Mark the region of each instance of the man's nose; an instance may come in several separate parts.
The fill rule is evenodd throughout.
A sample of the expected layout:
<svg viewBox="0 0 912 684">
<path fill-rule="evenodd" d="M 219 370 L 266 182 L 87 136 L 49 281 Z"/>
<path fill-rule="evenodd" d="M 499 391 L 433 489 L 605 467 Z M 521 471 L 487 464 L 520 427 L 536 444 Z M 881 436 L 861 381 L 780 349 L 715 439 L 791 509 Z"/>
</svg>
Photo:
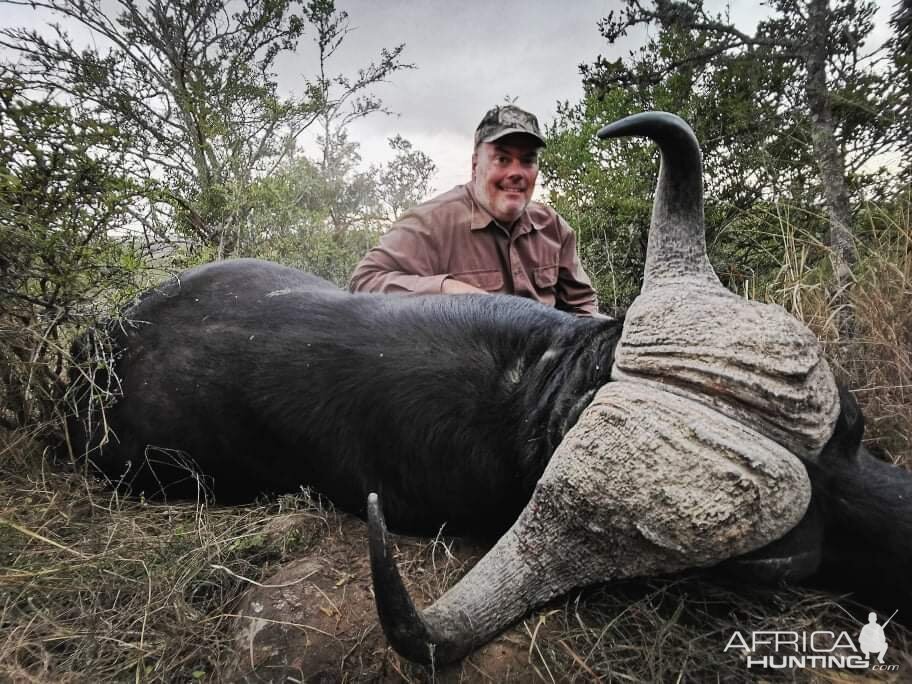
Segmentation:
<svg viewBox="0 0 912 684">
<path fill-rule="evenodd" d="M 507 170 L 507 174 L 511 177 L 521 177 L 523 174 L 523 165 L 521 161 L 517 160 L 513 160 L 510 164 Z"/>
</svg>

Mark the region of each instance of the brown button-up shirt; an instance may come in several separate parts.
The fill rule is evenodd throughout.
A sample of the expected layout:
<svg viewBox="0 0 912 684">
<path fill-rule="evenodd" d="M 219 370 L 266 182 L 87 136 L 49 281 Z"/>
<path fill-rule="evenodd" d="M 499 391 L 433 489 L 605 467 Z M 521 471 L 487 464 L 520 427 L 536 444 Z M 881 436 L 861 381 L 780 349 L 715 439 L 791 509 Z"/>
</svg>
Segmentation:
<svg viewBox="0 0 912 684">
<path fill-rule="evenodd" d="M 575 235 L 565 221 L 551 208 L 532 201 L 510 231 L 500 226 L 476 201 L 470 183 L 455 188 L 406 212 L 356 267 L 350 282 L 351 291 L 398 293 L 441 293 L 444 279 L 453 278 L 490 292 L 520 295 L 584 316 L 597 312 L 596 295 L 578 259 Z"/>
</svg>

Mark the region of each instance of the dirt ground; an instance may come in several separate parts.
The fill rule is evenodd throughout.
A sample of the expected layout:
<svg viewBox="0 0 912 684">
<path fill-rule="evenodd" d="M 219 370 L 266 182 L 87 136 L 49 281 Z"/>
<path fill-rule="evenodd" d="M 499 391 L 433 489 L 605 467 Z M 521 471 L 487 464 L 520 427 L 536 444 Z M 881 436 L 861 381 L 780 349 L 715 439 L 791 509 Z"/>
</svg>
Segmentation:
<svg viewBox="0 0 912 684">
<path fill-rule="evenodd" d="M 440 682 L 475 681 L 505 682 L 535 679 L 529 660 L 530 640 L 522 623 L 512 628 L 459 665 L 433 672 L 409 664 L 388 647 L 377 618 L 371 583 L 366 524 L 345 514 L 330 514 L 326 522 L 333 527 L 305 557 L 287 564 L 267 580 L 251 588 L 238 607 L 234 638 L 239 658 L 225 678 L 241 682 L 421 681 L 431 677 Z M 406 585 L 419 605 L 428 605 L 484 554 L 485 547 L 461 541 L 445 542 L 392 536 L 398 550 L 397 557 Z M 295 524 L 293 516 L 275 528 Z"/>
<path fill-rule="evenodd" d="M 302 526 L 314 541 L 305 552 L 256 585 L 252 585 L 236 608 L 232 632 L 235 654 L 220 679 L 247 684 L 305 682 L 585 682 L 614 680 L 604 672 L 616 673 L 620 681 L 664 681 L 676 671 L 675 681 L 701 681 L 710 671 L 723 681 L 758 681 L 745 667 L 738 654 L 721 652 L 733 624 L 749 629 L 791 628 L 799 624 L 808 630 L 846 620 L 839 628 L 852 630 L 851 617 L 844 607 L 820 595 L 796 589 L 755 589 L 743 599 L 722 579 L 699 574 L 644 583 L 639 581 L 613 583 L 575 597 L 565 597 L 525 618 L 459 664 L 435 670 L 417 666 L 400 657 L 387 644 L 377 618 L 371 583 L 366 523 L 350 515 L 328 512 L 320 524 L 326 527 L 313 536 L 314 519 L 291 515 L 273 520 L 264 533 L 281 537 Z M 396 558 L 408 589 L 419 607 L 427 606 L 454 584 L 486 552 L 486 547 L 461 540 L 428 540 L 392 535 Z M 904 681 L 903 674 L 794 670 L 758 673 L 759 681 L 804 681 L 821 682 Z M 908 632 L 901 630 L 891 661 L 901 662 L 905 675 L 912 671 L 912 659 L 904 649 Z M 605 648 L 611 651 L 613 662 L 603 662 Z M 846 603 L 856 614 L 861 609 Z M 652 668 L 648 679 L 640 678 Z"/>
</svg>

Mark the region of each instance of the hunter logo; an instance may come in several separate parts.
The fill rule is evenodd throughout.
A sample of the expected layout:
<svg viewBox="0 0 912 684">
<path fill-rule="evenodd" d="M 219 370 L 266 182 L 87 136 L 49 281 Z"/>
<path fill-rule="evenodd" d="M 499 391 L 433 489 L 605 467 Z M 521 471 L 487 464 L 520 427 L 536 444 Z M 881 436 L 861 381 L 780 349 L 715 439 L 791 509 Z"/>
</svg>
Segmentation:
<svg viewBox="0 0 912 684">
<path fill-rule="evenodd" d="M 895 615 L 897 611 L 894 611 L 893 615 L 882 626 L 877 623 L 877 616 L 875 612 L 869 613 L 868 620 L 868 624 L 864 625 L 859 636 L 859 646 L 869 660 L 876 653 L 879 664 L 884 664 L 884 656 L 888 648 L 883 629 Z"/>
<path fill-rule="evenodd" d="M 884 664 L 884 656 L 889 648 L 884 629 L 898 611 L 894 612 L 881 626 L 877 621 L 878 615 L 872 611 L 868 616 L 868 623 L 863 625 L 855 641 L 847 631 L 836 632 L 827 630 L 811 631 L 757 631 L 746 633 L 735 631 L 722 651 L 739 650 L 745 654 L 747 668 L 781 669 L 804 668 L 845 668 L 863 670 L 897 671 L 900 666 Z"/>
</svg>

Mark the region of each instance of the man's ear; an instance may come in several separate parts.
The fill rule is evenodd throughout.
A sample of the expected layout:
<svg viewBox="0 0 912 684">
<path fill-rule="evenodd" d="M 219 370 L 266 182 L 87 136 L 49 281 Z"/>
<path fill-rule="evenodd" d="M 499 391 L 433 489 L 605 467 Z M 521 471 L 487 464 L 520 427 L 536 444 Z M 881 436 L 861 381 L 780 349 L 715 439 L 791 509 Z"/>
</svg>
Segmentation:
<svg viewBox="0 0 912 684">
<path fill-rule="evenodd" d="M 476 170 L 478 159 L 478 154 L 476 150 L 472 155 L 471 170 L 471 180 L 474 181 L 476 177 Z"/>
</svg>

